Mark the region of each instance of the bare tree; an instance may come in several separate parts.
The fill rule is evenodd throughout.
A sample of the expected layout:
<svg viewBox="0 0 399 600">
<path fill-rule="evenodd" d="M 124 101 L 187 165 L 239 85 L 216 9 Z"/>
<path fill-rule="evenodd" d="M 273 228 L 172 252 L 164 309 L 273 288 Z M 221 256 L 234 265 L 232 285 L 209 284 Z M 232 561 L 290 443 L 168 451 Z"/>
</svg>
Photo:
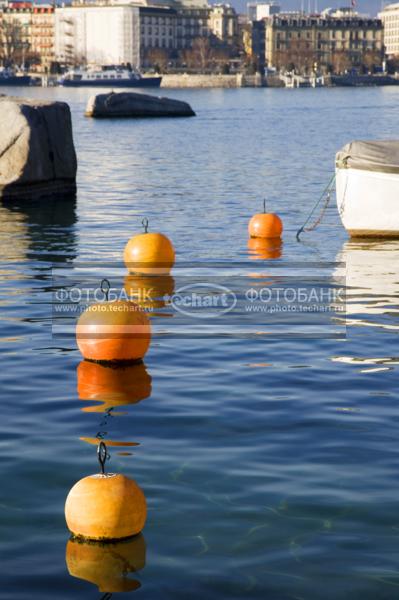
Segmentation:
<svg viewBox="0 0 399 600">
<path fill-rule="evenodd" d="M 209 38 L 204 37 L 194 39 L 191 49 L 188 49 L 183 52 L 183 58 L 188 67 L 199 70 L 203 72 L 209 68 L 214 58 L 214 51 L 210 43 Z"/>
<path fill-rule="evenodd" d="M 399 55 L 392 55 L 387 61 L 387 70 L 389 74 L 394 74 L 399 71 Z"/>
<path fill-rule="evenodd" d="M 350 69 L 353 65 L 352 60 L 350 54 L 346 50 L 342 49 L 343 50 L 337 50 L 333 52 L 332 57 L 332 62 L 333 72 L 339 74 L 344 72 Z"/>
<path fill-rule="evenodd" d="M 364 66 L 367 71 L 373 71 L 376 66 L 381 66 L 382 60 L 381 52 L 375 50 L 367 49 L 363 54 L 362 58 L 362 62 Z"/>
<path fill-rule="evenodd" d="M 159 48 L 151 48 L 146 51 L 145 60 L 148 65 L 151 66 L 160 72 L 165 72 L 167 67 L 169 58 L 168 53 L 165 49 Z"/>
<path fill-rule="evenodd" d="M 25 55 L 29 45 L 24 41 L 23 28 L 21 23 L 17 19 L 7 20 L 3 18 L 0 22 L 0 59 L 3 65 L 12 65 L 12 64 L 24 62 Z"/>
<path fill-rule="evenodd" d="M 314 66 L 317 62 L 317 54 L 311 41 L 299 38 L 290 40 L 286 47 L 280 48 L 276 51 L 275 58 L 275 66 L 280 70 L 296 71 L 298 73 L 305 74 L 309 74 L 314 70 Z"/>
</svg>

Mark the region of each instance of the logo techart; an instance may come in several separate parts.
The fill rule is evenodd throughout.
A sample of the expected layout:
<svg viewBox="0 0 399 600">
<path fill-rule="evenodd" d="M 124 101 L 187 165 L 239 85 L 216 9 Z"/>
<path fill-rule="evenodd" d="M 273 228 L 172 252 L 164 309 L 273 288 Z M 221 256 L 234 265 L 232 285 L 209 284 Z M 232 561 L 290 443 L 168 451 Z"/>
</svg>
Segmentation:
<svg viewBox="0 0 399 600">
<path fill-rule="evenodd" d="M 203 319 L 215 318 L 223 315 L 233 310 L 236 305 L 237 301 L 236 295 L 228 288 L 218 284 L 202 283 L 197 283 L 184 286 L 178 289 L 171 298 L 171 305 L 179 312 L 188 316 Z"/>
</svg>

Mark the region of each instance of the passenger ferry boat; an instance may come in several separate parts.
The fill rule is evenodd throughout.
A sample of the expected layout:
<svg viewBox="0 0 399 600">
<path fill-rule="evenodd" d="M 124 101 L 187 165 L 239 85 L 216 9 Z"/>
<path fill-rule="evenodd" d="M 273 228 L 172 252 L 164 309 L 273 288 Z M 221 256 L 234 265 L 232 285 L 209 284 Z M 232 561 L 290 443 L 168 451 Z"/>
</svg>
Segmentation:
<svg viewBox="0 0 399 600">
<path fill-rule="evenodd" d="M 13 69 L 7 68 L 0 68 L 0 85 L 5 86 L 27 86 L 31 85 L 32 81 L 31 77 L 28 75 L 20 75 L 16 73 Z"/>
<path fill-rule="evenodd" d="M 62 86 L 69 87 L 124 87 L 159 87 L 161 83 L 162 77 L 157 76 L 153 77 L 144 77 L 138 72 L 125 67 L 111 66 L 103 66 L 99 69 L 77 69 L 67 72 L 59 81 Z"/>
<path fill-rule="evenodd" d="M 399 204 L 398 200 L 399 182 L 399 141 L 354 141 L 344 146 L 336 156 L 336 189 L 338 210 L 343 224 L 351 237 L 399 238 Z"/>
</svg>

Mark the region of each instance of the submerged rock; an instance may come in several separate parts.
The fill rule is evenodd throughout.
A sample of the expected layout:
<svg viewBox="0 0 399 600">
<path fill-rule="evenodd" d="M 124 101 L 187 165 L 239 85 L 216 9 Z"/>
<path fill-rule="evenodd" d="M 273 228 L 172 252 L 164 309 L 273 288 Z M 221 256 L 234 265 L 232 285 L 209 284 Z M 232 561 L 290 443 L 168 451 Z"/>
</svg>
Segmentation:
<svg viewBox="0 0 399 600">
<path fill-rule="evenodd" d="M 195 113 L 189 104 L 183 101 L 137 93 L 130 92 L 112 93 L 100 94 L 90 97 L 86 110 L 86 116 L 98 118 L 123 117 L 184 117 L 195 116 Z"/>
<path fill-rule="evenodd" d="M 0 96 L 0 197 L 4 199 L 24 197 L 31 198 L 47 195 L 68 195 L 76 191 L 76 181 L 77 161 L 73 142 L 71 116 L 69 106 L 62 102 L 49 102 L 37 100 Z"/>
</svg>

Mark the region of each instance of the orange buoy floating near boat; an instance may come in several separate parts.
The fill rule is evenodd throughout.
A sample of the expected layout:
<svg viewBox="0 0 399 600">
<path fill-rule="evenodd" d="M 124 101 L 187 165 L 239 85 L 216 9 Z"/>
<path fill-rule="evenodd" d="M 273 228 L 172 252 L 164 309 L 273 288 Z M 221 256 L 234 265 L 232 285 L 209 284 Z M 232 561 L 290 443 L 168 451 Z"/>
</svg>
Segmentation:
<svg viewBox="0 0 399 600">
<path fill-rule="evenodd" d="M 250 219 L 248 226 L 248 231 L 251 238 L 280 238 L 283 230 L 283 224 L 279 216 L 274 213 L 266 213 L 266 202 L 264 199 L 264 212 L 256 214 Z"/>
<path fill-rule="evenodd" d="M 116 540 L 127 538 L 135 535 L 141 532 L 145 524 L 147 511 L 144 493 L 135 481 L 123 475 L 114 473 L 105 473 L 104 467 L 107 456 L 107 450 L 104 442 L 100 442 L 98 449 L 98 454 L 101 467 L 101 473 L 83 478 L 74 485 L 67 496 L 65 507 L 65 515 L 68 528 L 75 538 L 99 541 Z"/>
<path fill-rule="evenodd" d="M 88 307 L 79 318 L 76 328 L 76 338 L 79 349 L 85 359 L 102 363 L 111 363 L 134 362 L 142 359 L 149 348 L 151 337 L 151 327 L 149 318 L 143 310 L 134 302 L 125 300 L 117 300 L 97 303 Z"/>
<path fill-rule="evenodd" d="M 158 232 L 148 232 L 148 220 L 143 218 L 144 233 L 133 236 L 126 245 L 124 251 L 124 261 L 127 268 L 130 273 L 140 273 L 158 275 L 164 275 L 170 273 L 175 261 L 175 251 L 173 245 L 167 236 Z"/>
</svg>

